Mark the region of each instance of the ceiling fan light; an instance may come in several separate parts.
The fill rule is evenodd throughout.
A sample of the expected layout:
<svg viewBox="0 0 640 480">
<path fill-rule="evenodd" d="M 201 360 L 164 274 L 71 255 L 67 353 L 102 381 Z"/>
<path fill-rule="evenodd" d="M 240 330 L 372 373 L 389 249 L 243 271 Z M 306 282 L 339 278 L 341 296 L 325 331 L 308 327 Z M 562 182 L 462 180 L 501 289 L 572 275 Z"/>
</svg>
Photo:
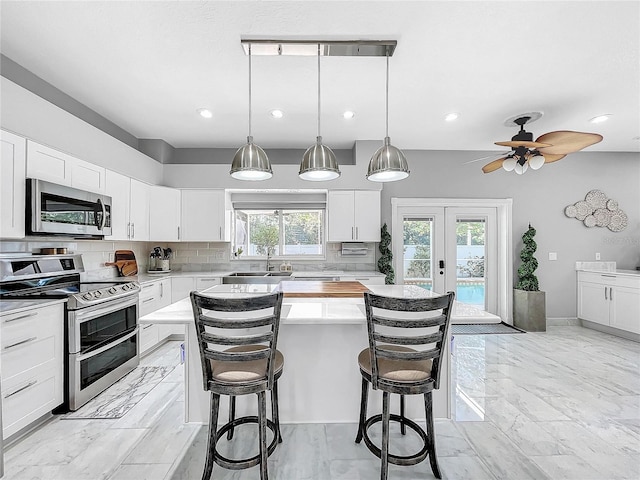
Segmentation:
<svg viewBox="0 0 640 480">
<path fill-rule="evenodd" d="M 505 159 L 502 165 L 502 167 L 504 170 L 509 172 L 514 170 L 515 167 L 517 162 L 516 161 L 513 157 L 512 157 Z"/>
<path fill-rule="evenodd" d="M 250 135 L 247 139 L 247 144 L 238 149 L 235 154 L 232 163 L 230 173 L 232 177 L 239 180 L 258 181 L 271 178 L 273 174 L 269 160 L 264 150 L 253 143 L 253 139 Z"/>
<path fill-rule="evenodd" d="M 515 164 L 514 170 L 516 174 L 520 175 L 524 174 L 527 170 L 528 168 L 528 164 L 526 163 L 522 164 L 518 163 Z"/>
<path fill-rule="evenodd" d="M 528 164 L 533 170 L 537 170 L 541 168 L 544 164 L 545 162 L 545 157 L 539 154 L 533 156 L 529 158 Z"/>
<path fill-rule="evenodd" d="M 401 150 L 390 144 L 390 138 L 385 136 L 384 145 L 375 152 L 370 161 L 366 178 L 371 181 L 378 182 L 388 182 L 401 180 L 408 177 L 409 173 L 408 163 L 405 156 Z"/>
<path fill-rule="evenodd" d="M 324 181 L 336 179 L 340 176 L 340 172 L 334 152 L 328 147 L 322 144 L 322 137 L 318 135 L 316 144 L 308 148 L 304 153 L 299 172 L 299 177 L 304 180 L 311 181 Z"/>
</svg>

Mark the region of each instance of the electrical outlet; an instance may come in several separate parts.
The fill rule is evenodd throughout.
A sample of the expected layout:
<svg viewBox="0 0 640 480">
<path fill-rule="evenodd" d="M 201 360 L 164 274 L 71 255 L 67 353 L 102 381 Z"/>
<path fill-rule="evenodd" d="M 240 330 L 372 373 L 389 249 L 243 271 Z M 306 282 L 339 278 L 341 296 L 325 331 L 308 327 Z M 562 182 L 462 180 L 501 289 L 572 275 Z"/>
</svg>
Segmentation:
<svg viewBox="0 0 640 480">
<path fill-rule="evenodd" d="M 111 251 L 108 255 L 108 262 L 112 263 L 113 261 L 114 263 L 114 253 L 112 252 Z"/>
<path fill-rule="evenodd" d="M 549 252 L 549 254 L 548 256 L 550 261 L 556 261 L 557 259 L 557 253 L 555 252 Z"/>
<path fill-rule="evenodd" d="M 600 253 L 595 253 L 595 260 L 600 260 L 601 258 L 601 257 Z"/>
</svg>

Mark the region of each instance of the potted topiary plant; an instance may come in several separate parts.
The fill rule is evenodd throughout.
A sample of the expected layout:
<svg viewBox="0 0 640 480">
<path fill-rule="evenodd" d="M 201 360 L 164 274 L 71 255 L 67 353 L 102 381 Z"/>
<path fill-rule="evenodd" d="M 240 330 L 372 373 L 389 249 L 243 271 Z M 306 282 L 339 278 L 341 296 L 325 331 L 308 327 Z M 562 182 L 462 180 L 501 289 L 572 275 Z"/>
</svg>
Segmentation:
<svg viewBox="0 0 640 480">
<path fill-rule="evenodd" d="M 391 236 L 387 228 L 386 222 L 381 228 L 381 239 L 379 245 L 379 250 L 381 254 L 380 258 L 378 260 L 378 271 L 385 274 L 385 284 L 395 284 L 395 274 L 392 265 L 392 253 L 390 248 Z"/>
<path fill-rule="evenodd" d="M 514 321 L 515 326 L 527 331 L 546 331 L 546 315 L 545 292 L 539 290 L 539 284 L 535 271 L 539 265 L 534 255 L 537 245 L 534 238 L 536 231 L 530 224 L 528 230 L 523 234 L 522 239 L 524 244 L 520 254 L 521 264 L 517 270 L 518 276 L 518 281 L 514 289 L 514 305 L 513 309 Z"/>
</svg>

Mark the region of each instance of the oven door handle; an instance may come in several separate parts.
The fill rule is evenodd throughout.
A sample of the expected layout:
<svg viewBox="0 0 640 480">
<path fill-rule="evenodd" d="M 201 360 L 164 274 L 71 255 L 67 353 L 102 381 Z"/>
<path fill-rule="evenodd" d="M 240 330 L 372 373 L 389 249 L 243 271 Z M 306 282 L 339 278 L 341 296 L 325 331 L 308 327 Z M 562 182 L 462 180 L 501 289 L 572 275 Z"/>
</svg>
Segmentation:
<svg viewBox="0 0 640 480">
<path fill-rule="evenodd" d="M 133 295 L 111 300 L 85 308 L 72 311 L 74 320 L 74 322 L 70 322 L 69 328 L 74 328 L 74 325 L 78 325 L 106 314 L 130 307 L 138 304 L 138 295 Z"/>
<path fill-rule="evenodd" d="M 112 340 L 107 344 L 95 350 L 91 350 L 90 353 L 82 353 L 78 356 L 77 361 L 79 362 L 93 357 L 102 353 L 119 344 L 124 342 L 134 336 L 138 334 L 138 326 L 133 331 L 121 337 L 117 338 L 117 342 Z"/>
</svg>

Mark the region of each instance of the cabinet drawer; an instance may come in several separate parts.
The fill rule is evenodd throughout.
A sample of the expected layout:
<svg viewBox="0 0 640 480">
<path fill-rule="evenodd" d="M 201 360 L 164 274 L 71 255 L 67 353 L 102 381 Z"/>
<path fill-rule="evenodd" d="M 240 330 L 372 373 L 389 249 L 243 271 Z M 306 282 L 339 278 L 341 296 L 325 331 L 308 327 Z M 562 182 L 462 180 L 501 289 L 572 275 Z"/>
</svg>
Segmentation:
<svg viewBox="0 0 640 480">
<path fill-rule="evenodd" d="M 1 316 L 1 322 L 0 327 L 2 331 L 2 347 L 4 352 L 4 347 L 31 336 L 47 336 L 63 330 L 63 316 L 64 312 L 62 304 L 58 304 L 17 313 L 9 314 Z"/>
<path fill-rule="evenodd" d="M 15 433 L 40 417 L 48 413 L 63 402 L 62 378 L 54 368 L 47 370 L 42 370 L 38 373 L 10 387 L 3 387 L 2 409 L 3 425 L 3 434 L 5 438 Z"/>
<path fill-rule="evenodd" d="M 205 278 L 196 278 L 196 290 L 201 291 L 205 290 L 213 286 L 220 285 L 221 283 L 221 277 L 207 277 Z"/>
<path fill-rule="evenodd" d="M 144 298 L 140 295 L 139 306 L 139 316 L 141 317 L 153 312 L 157 309 L 156 305 L 158 302 L 158 296 L 145 296 Z"/>
<path fill-rule="evenodd" d="M 2 357 L 2 382 L 3 388 L 9 383 L 30 375 L 40 370 L 53 367 L 58 363 L 62 364 L 62 331 L 59 335 L 39 336 L 37 338 L 33 336 L 14 346 L 3 346 Z"/>
<path fill-rule="evenodd" d="M 140 353 L 142 354 L 157 344 L 159 340 L 159 332 L 158 325 L 152 324 L 141 325 L 140 336 Z"/>
</svg>

